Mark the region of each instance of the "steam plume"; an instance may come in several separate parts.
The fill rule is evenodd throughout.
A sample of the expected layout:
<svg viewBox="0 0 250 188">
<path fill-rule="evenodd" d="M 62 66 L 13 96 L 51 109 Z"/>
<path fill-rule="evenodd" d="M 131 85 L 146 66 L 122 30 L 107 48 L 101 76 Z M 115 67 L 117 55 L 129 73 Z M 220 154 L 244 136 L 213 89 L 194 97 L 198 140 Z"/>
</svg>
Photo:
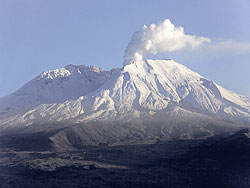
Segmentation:
<svg viewBox="0 0 250 188">
<path fill-rule="evenodd" d="M 193 48 L 197 47 L 206 42 L 210 42 L 210 38 L 201 37 L 197 37 L 194 35 L 185 35 L 183 27 L 176 27 L 169 19 L 165 19 L 157 24 L 152 24 L 149 26 L 144 25 L 140 30 L 134 33 L 128 45 L 124 55 L 124 66 L 134 61 L 143 60 L 143 56 L 150 54 L 156 54 L 159 52 L 171 52 L 180 50 L 186 47 L 190 47 Z"/>
</svg>

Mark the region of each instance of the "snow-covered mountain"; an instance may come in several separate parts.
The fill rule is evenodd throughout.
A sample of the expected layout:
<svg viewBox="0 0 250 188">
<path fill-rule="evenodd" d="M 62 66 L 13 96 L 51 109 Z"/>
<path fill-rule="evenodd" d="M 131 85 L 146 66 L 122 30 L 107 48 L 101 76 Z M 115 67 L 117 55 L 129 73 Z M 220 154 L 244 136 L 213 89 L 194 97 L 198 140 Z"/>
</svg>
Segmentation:
<svg viewBox="0 0 250 188">
<path fill-rule="evenodd" d="M 15 92 L 4 98 L 0 99 L 0 114 L 9 116 L 10 115 L 26 112 L 27 111 L 42 104 L 62 103 L 68 100 L 75 100 L 82 96 L 89 94 L 97 89 L 114 75 L 120 71 L 120 69 L 113 69 L 110 71 L 106 71 L 100 68 L 93 66 L 86 66 L 82 65 L 78 66 L 72 65 L 68 65 L 63 68 L 59 69 L 46 71 L 42 73 L 38 76 L 30 81 L 18 90 Z"/>
<path fill-rule="evenodd" d="M 7 97 L 0 99 L 0 133 L 13 129 L 35 131 L 46 131 L 56 129 L 60 124 L 76 132 L 82 143 L 86 141 L 86 136 L 90 141 L 99 138 L 99 141 L 116 143 L 128 137 L 135 139 L 154 138 L 161 139 L 176 138 L 203 138 L 241 126 L 250 126 L 250 99 L 227 90 L 176 62 L 172 60 L 146 60 L 134 62 L 120 69 L 113 69 L 108 71 L 95 67 L 69 65 L 63 68 L 52 71 L 46 71 L 26 84 L 20 89 Z M 67 134 L 60 131 L 55 134 L 54 143 L 58 139 L 58 135 Z"/>
</svg>

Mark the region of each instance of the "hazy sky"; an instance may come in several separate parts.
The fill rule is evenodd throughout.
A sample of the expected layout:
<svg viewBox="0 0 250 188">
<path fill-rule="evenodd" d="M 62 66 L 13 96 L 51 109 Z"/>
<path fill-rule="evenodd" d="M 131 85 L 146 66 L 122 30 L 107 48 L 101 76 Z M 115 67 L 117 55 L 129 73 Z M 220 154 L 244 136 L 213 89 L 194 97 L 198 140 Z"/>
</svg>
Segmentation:
<svg viewBox="0 0 250 188">
<path fill-rule="evenodd" d="M 206 47 L 194 50 L 186 50 L 170 53 L 161 53 L 156 56 L 148 55 L 149 58 L 171 58 L 187 66 L 194 71 L 230 90 L 250 97 L 250 0 L 211 0 L 207 1 L 195 0 L 175 0 L 171 1 L 163 0 L 128 0 L 124 1 L 118 0 L 0 0 L 0 98 L 16 90 L 25 83 L 45 70 L 59 68 L 69 64 L 78 64 L 93 65 L 107 69 L 115 67 L 122 67 L 124 52 L 134 32 L 140 30 L 142 26 L 168 19 L 176 26 L 182 26 L 187 34 L 210 38 L 215 47 Z"/>
</svg>

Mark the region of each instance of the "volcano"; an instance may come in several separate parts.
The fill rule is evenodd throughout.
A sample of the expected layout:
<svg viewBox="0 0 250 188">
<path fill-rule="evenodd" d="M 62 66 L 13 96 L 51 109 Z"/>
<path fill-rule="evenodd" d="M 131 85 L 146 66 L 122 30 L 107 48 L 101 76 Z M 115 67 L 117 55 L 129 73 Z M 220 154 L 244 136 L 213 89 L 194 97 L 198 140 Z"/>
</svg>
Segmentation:
<svg viewBox="0 0 250 188">
<path fill-rule="evenodd" d="M 32 135 L 37 134 L 46 139 L 48 144 L 55 148 L 67 148 L 85 145 L 98 145 L 102 144 L 115 145 L 146 143 L 154 143 L 160 140 L 187 139 L 203 139 L 217 135 L 230 134 L 244 127 L 250 127 L 250 100 L 246 97 L 227 90 L 184 66 L 172 60 L 148 60 L 142 61 L 136 61 L 123 67 L 107 71 L 93 66 L 83 66 L 68 65 L 63 68 L 44 72 L 27 83 L 17 91 L 5 97 L 0 100 L 0 136 L 13 135 L 27 135 Z"/>
</svg>

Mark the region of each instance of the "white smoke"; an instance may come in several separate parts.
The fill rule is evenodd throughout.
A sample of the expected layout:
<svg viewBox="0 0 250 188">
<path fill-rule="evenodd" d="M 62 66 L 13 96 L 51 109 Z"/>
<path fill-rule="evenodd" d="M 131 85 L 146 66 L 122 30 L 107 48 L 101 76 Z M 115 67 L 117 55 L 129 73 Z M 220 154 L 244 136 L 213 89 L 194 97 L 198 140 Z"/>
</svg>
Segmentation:
<svg viewBox="0 0 250 188">
<path fill-rule="evenodd" d="M 201 37 L 197 37 L 194 35 L 185 35 L 183 27 L 176 27 L 169 19 L 165 19 L 157 24 L 152 24 L 149 26 L 144 25 L 140 30 L 134 33 L 129 43 L 125 52 L 124 59 L 124 66 L 133 62 L 134 61 L 143 60 L 143 56 L 150 54 L 156 54 L 159 52 L 171 52 L 180 50 L 186 47 L 190 47 L 193 48 L 197 47 L 206 42 L 210 42 L 210 38 Z"/>
</svg>

